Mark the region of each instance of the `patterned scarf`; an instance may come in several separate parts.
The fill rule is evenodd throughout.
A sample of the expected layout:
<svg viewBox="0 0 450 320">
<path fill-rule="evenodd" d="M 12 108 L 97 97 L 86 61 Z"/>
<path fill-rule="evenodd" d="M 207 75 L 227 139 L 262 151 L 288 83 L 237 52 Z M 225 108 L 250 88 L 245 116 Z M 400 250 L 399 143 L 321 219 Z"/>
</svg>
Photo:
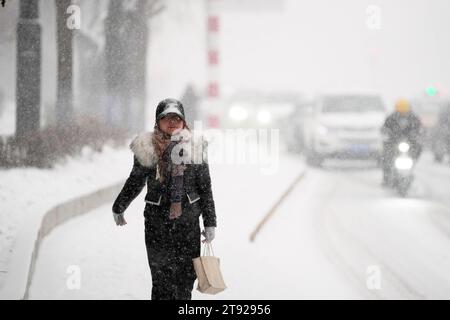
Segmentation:
<svg viewBox="0 0 450 320">
<path fill-rule="evenodd" d="M 152 136 L 152 141 L 157 157 L 158 161 L 157 166 L 157 178 L 159 178 L 160 182 L 163 182 L 167 168 L 168 164 L 163 161 L 163 156 L 164 152 L 167 148 L 171 141 L 171 136 L 159 129 L 160 128 L 155 124 L 154 132 Z"/>
<path fill-rule="evenodd" d="M 181 216 L 182 212 L 181 207 L 181 201 L 183 194 L 183 185 L 184 171 L 187 167 L 183 163 L 179 164 L 174 163 L 171 157 L 173 148 L 179 144 L 189 142 L 191 135 L 189 128 L 185 125 L 185 128 L 179 133 L 172 136 L 160 130 L 158 126 L 155 124 L 152 140 L 158 159 L 157 168 L 157 179 L 159 179 L 161 183 L 168 181 L 168 186 L 170 193 L 170 201 L 171 203 L 169 219 L 175 219 Z"/>
</svg>

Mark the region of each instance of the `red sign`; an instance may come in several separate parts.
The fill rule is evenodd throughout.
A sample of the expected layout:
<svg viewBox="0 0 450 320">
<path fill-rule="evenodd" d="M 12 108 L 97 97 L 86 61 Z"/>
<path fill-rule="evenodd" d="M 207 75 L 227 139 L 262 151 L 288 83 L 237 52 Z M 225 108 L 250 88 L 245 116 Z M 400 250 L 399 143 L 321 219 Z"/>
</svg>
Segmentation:
<svg viewBox="0 0 450 320">
<path fill-rule="evenodd" d="M 210 128 L 219 128 L 220 124 L 220 121 L 218 116 L 214 115 L 209 115 L 207 119 L 207 126 Z"/>
<path fill-rule="evenodd" d="M 217 16 L 209 16 L 208 19 L 208 32 L 218 32 L 219 30 L 219 17 Z"/>
<path fill-rule="evenodd" d="M 215 98 L 219 96 L 219 87 L 218 83 L 212 82 L 214 83 L 209 83 L 208 88 L 208 97 L 213 98 Z"/>
<path fill-rule="evenodd" d="M 208 63 L 211 65 L 218 65 L 218 52 L 214 50 L 210 50 L 208 53 Z"/>
</svg>

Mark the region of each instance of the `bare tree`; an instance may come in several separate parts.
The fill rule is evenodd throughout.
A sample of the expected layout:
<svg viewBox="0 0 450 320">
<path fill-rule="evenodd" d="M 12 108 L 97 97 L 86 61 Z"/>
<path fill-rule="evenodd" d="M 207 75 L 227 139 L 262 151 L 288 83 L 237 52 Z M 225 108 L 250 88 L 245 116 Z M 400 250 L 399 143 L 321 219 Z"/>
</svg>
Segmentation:
<svg viewBox="0 0 450 320">
<path fill-rule="evenodd" d="M 71 0 L 55 0 L 57 20 L 57 26 L 58 72 L 56 114 L 57 124 L 60 126 L 64 126 L 69 125 L 73 117 L 73 35 L 72 31 L 66 26 L 67 20 L 67 9 L 71 4 Z"/>
<path fill-rule="evenodd" d="M 163 1 L 159 0 L 137 0 L 131 1 L 111 0 L 108 16 L 105 22 L 105 38 L 106 80 L 110 100 L 109 109 L 109 120 L 112 125 L 124 127 L 129 130 L 142 130 L 145 126 L 145 119 L 144 115 L 146 100 L 146 62 L 149 32 L 149 20 L 164 10 Z"/>
<path fill-rule="evenodd" d="M 16 110 L 16 136 L 20 138 L 40 129 L 40 109 L 41 87 L 41 29 L 38 20 L 38 1 L 20 0 L 20 17 L 17 28 L 17 57 L 16 98 L 17 105 Z"/>
</svg>

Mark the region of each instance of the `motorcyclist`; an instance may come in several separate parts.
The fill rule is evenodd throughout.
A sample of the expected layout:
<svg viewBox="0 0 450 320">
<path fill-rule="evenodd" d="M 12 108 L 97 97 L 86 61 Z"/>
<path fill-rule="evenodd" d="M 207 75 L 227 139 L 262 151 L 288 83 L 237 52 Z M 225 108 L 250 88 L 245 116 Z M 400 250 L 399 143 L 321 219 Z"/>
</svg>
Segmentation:
<svg viewBox="0 0 450 320">
<path fill-rule="evenodd" d="M 412 112 L 411 107 L 408 101 L 404 99 L 400 99 L 396 103 L 394 112 L 387 117 L 381 131 L 384 137 L 383 146 L 382 164 L 383 172 L 383 178 L 382 185 L 385 186 L 389 185 L 390 171 L 393 165 L 393 162 L 397 146 L 401 139 L 405 139 L 409 142 L 412 157 L 416 159 L 420 156 L 422 149 L 419 139 L 422 132 L 422 125 L 420 120 L 417 115 Z"/>
</svg>

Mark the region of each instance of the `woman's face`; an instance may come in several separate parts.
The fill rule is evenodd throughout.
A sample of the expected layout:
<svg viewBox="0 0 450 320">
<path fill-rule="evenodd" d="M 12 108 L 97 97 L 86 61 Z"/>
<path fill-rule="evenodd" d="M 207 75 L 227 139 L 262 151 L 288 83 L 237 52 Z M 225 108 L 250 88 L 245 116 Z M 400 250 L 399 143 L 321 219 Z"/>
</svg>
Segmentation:
<svg viewBox="0 0 450 320">
<path fill-rule="evenodd" d="M 179 132 L 179 131 L 183 129 L 184 124 L 183 121 L 178 115 L 174 114 L 168 114 L 168 115 L 164 117 L 159 120 L 159 127 L 163 132 L 167 134 L 172 135 Z"/>
</svg>

